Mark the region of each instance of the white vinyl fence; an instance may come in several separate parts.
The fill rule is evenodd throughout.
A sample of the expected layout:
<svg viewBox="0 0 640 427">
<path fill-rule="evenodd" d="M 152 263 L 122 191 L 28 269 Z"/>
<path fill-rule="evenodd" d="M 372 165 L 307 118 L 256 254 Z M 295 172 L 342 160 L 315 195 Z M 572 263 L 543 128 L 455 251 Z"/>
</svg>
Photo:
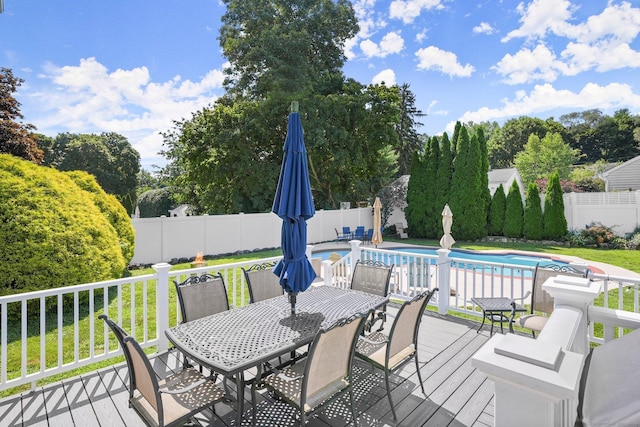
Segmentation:
<svg viewBox="0 0 640 427">
<path fill-rule="evenodd" d="M 131 219 L 135 230 L 135 252 L 131 263 L 136 264 L 150 264 L 160 262 L 168 262 L 176 258 L 192 258 L 200 251 L 205 255 L 214 255 L 281 247 L 281 219 L 273 213 L 241 214 L 230 215 L 210 215 L 179 217 L 137 218 Z M 341 231 L 343 226 L 349 226 L 353 229 L 360 224 L 367 229 L 373 227 L 373 211 L 371 207 L 336 210 L 319 210 L 308 222 L 308 243 L 312 244 L 336 240 L 336 230 Z"/>
</svg>

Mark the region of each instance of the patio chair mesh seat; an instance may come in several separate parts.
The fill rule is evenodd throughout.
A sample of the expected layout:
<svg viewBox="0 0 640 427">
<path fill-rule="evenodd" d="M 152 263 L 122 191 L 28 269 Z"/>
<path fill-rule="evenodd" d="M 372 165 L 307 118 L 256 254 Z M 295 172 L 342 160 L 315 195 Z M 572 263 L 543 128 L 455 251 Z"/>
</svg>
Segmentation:
<svg viewBox="0 0 640 427">
<path fill-rule="evenodd" d="M 356 356 L 376 367 L 384 371 L 387 394 L 394 420 L 397 418 L 391 395 L 389 374 L 400 368 L 411 359 L 415 360 L 417 374 L 423 394 L 426 395 L 421 375 L 417 353 L 417 346 L 419 327 L 426 307 L 429 301 L 438 289 L 434 288 L 433 290 L 424 292 L 418 295 L 411 300 L 404 303 L 400 308 L 388 334 L 378 331 L 364 337 L 360 337 L 356 345 Z"/>
<path fill-rule="evenodd" d="M 131 382 L 129 403 L 143 419 L 152 426 L 168 426 L 181 424 L 207 407 L 211 407 L 215 411 L 213 405 L 223 399 L 226 395 L 225 391 L 217 386 L 214 381 L 205 377 L 192 367 L 186 368 L 159 381 L 146 355 L 136 341 L 130 336 L 124 340 L 131 357 L 130 374 Z"/>
<path fill-rule="evenodd" d="M 164 426 L 179 425 L 207 407 L 223 399 L 226 393 L 210 379 L 205 377 L 192 367 L 186 368 L 163 379 L 158 379 L 146 355 L 138 343 L 121 327 L 102 313 L 99 317 L 107 324 L 118 340 L 124 353 L 129 372 L 129 404 L 150 426 Z"/>
<path fill-rule="evenodd" d="M 353 423 L 357 425 L 353 399 L 353 394 L 351 374 L 356 340 L 362 329 L 368 313 L 341 320 L 330 327 L 319 332 L 310 346 L 308 356 L 300 362 L 268 376 L 264 381 L 265 386 L 286 402 L 297 408 L 300 412 L 300 425 L 306 424 L 307 416 L 319 408 L 348 391 Z"/>
<path fill-rule="evenodd" d="M 249 269 L 242 268 L 248 287 L 250 298 L 250 304 L 283 295 L 285 291 L 279 281 L 279 277 L 273 273 L 273 268 L 276 264 L 276 262 L 266 262 L 268 263 L 255 264 L 248 268 Z"/>
</svg>

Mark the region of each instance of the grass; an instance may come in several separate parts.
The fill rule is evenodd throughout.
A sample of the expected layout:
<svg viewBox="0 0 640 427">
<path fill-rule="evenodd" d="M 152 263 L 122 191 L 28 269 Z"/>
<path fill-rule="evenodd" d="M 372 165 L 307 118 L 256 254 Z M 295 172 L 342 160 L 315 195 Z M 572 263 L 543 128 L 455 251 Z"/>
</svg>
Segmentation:
<svg viewBox="0 0 640 427">
<path fill-rule="evenodd" d="M 567 255 L 579 257 L 587 261 L 603 262 L 640 273 L 640 251 L 612 250 L 585 248 L 571 248 L 560 246 L 524 243 L 496 243 L 492 242 L 474 243 L 457 242 L 454 248 L 474 250 L 518 250 L 544 253 L 557 256 Z M 72 361 L 74 356 L 74 315 L 67 309 L 64 313 L 63 328 L 63 351 L 65 363 Z M 207 260 L 207 265 L 212 266 L 272 257 L 281 255 L 281 250 L 267 250 L 238 255 L 228 256 Z M 15 321 L 9 333 L 8 347 L 2 350 L 7 352 L 9 366 L 20 366 L 21 343 L 19 339 L 20 323 Z M 55 365 L 57 354 L 57 326 L 54 313 L 47 316 L 45 344 L 47 348 L 48 364 Z M 90 322 L 87 303 L 83 308 L 78 321 L 79 349 L 79 358 L 87 357 L 90 351 L 88 342 Z M 38 385 L 42 385 L 96 370 L 123 361 L 123 357 L 119 357 L 54 376 L 38 381 Z M 36 319 L 28 324 L 28 340 L 27 344 L 29 361 L 33 361 L 33 366 L 38 362 L 40 349 L 39 332 L 39 321 Z M 94 296 L 94 304 L 96 313 L 95 326 L 97 331 L 101 330 L 102 324 L 96 316 L 104 311 L 104 299 L 99 291 Z M 438 240 L 404 239 L 398 243 L 438 247 Z M 109 317 L 117 317 L 117 299 L 110 298 L 106 310 Z M 633 292 L 624 292 L 624 310 L 633 311 Z M 6 396 L 27 390 L 27 385 L 0 392 L 0 397 Z M 609 291 L 609 306 L 617 308 L 618 290 Z M 155 310 L 149 311 L 150 336 L 155 336 Z M 176 305 L 175 291 L 170 286 L 170 313 L 175 313 Z M 97 332 L 95 349 L 98 353 L 104 348 L 103 335 Z M 129 310 L 123 307 L 123 326 L 127 327 L 132 321 Z M 155 301 L 155 288 L 152 283 L 148 283 L 147 298 L 151 301 Z M 153 268 L 131 271 L 133 277 L 153 273 Z M 189 262 L 172 266 L 173 271 L 191 268 Z M 142 286 L 136 286 L 135 301 L 142 301 Z M 129 300 L 130 290 L 127 284 L 123 290 L 124 304 Z M 134 314 L 136 322 L 142 322 L 142 307 L 138 304 L 139 311 Z M 117 345 L 116 339 L 110 333 L 109 348 L 114 349 Z M 479 320 L 472 316 L 451 312 L 452 315 Z M 595 303 L 603 306 L 602 295 Z M 228 274 L 241 274 L 240 268 Z M 236 298 L 240 298 L 242 290 L 238 289 Z M 243 297 L 248 298 L 248 293 L 245 288 Z M 88 301 L 88 290 L 86 295 L 80 296 Z M 389 242 L 397 240 L 388 237 Z M 156 351 L 152 347 L 149 352 Z"/>
</svg>

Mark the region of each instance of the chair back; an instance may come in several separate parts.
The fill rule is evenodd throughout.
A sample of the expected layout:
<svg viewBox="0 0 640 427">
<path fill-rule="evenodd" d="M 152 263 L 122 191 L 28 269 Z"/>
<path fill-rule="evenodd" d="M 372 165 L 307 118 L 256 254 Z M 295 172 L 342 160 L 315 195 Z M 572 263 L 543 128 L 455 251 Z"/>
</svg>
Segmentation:
<svg viewBox="0 0 640 427">
<path fill-rule="evenodd" d="M 250 303 L 252 303 L 283 295 L 284 290 L 279 281 L 279 277 L 273 273 L 273 268 L 277 262 L 266 262 L 268 263 L 255 264 L 248 268 L 249 269 L 242 268 L 248 287 L 250 298 Z"/>
<path fill-rule="evenodd" d="M 128 349 L 125 344 L 124 339 L 130 335 L 126 331 L 112 320 L 107 317 L 109 316 L 102 314 L 97 317 L 103 320 L 109 327 L 112 331 L 116 337 L 125 357 L 128 366 L 132 365 L 131 364 L 131 357 Z M 132 396 L 134 388 L 135 382 L 132 371 L 133 370 L 129 369 L 130 373 L 130 396 Z"/>
<path fill-rule="evenodd" d="M 229 305 L 227 293 L 224 280 L 221 274 L 213 275 L 206 273 L 200 276 L 191 276 L 183 282 L 179 284 L 175 282 L 178 298 L 180 305 L 183 322 L 194 320 L 224 311 L 229 310 Z"/>
<path fill-rule="evenodd" d="M 351 226 L 344 226 L 342 227 L 343 231 L 343 234 L 348 235 L 350 235 L 352 233 L 350 227 Z"/>
<path fill-rule="evenodd" d="M 364 226 L 357 226 L 354 234 L 354 238 L 357 239 L 364 239 L 365 231 L 365 230 Z"/>
<path fill-rule="evenodd" d="M 542 312 L 549 314 L 553 312 L 554 306 L 554 298 L 546 292 L 542 287 L 547 279 L 561 275 L 576 277 L 586 277 L 586 273 L 581 272 L 568 265 L 546 264 L 542 265 L 538 264 L 535 271 L 533 282 L 531 313 L 533 314 L 535 311 Z"/>
<path fill-rule="evenodd" d="M 309 349 L 302 388 L 302 406 L 311 399 L 316 395 L 323 395 L 325 391 L 332 394 L 340 390 L 340 382 L 346 377 L 349 384 L 355 348 L 355 345 L 364 325 L 364 321 L 370 313 L 363 313 L 349 318 L 340 320 L 330 327 L 322 330 L 317 334 Z"/>
<path fill-rule="evenodd" d="M 135 378 L 130 391 L 131 395 L 134 390 L 138 390 L 141 395 L 157 413 L 157 418 L 160 425 L 164 425 L 162 400 L 160 396 L 158 381 L 155 373 L 148 358 L 136 340 L 130 336 L 123 339 L 130 355 L 131 361 L 129 365 L 130 377 Z"/>
<path fill-rule="evenodd" d="M 419 294 L 409 301 L 405 302 L 399 310 L 389 333 L 389 343 L 387 346 L 387 354 L 386 359 L 387 361 L 403 350 L 412 345 L 414 350 L 417 349 L 418 332 L 425 308 L 431 298 L 438 289 L 434 288 L 433 290 L 424 292 Z"/>
<path fill-rule="evenodd" d="M 389 291 L 389 284 L 394 264 L 388 265 L 378 261 L 370 260 L 359 260 L 355 266 L 351 282 L 351 289 L 361 291 L 380 296 L 387 296 Z"/>
</svg>

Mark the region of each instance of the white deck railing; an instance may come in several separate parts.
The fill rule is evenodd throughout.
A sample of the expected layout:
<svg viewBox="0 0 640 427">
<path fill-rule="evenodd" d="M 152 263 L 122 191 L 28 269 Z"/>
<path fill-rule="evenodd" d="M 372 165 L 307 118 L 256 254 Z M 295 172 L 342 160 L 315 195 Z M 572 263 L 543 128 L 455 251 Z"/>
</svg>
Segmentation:
<svg viewBox="0 0 640 427">
<path fill-rule="evenodd" d="M 121 325 L 145 347 L 155 346 L 161 351 L 169 346 L 162 330 L 179 323 L 180 313 L 173 283 L 185 280 L 190 275 L 208 273 L 221 273 L 224 278 L 232 307 L 242 307 L 248 303 L 248 292 L 241 268 L 279 259 L 279 257 L 263 259 L 170 272 L 169 264 L 158 264 L 154 274 L 0 297 L 0 391 L 31 382 L 32 388 L 37 380 L 115 357 L 122 354 L 108 328 L 96 317 L 108 307 L 106 314 Z M 358 259 L 371 259 L 394 264 L 391 286 L 392 298 L 408 299 L 420 292 L 438 287 L 441 292 L 431 302 L 443 314 L 449 310 L 480 317 L 481 313 L 471 302 L 472 297 L 520 297 L 530 288 L 534 267 L 524 267 L 515 265 L 452 259 L 446 257 L 364 247 L 359 242 L 352 242 L 352 251 L 337 262 L 323 261 L 321 274 L 325 284 L 343 287 L 349 286 L 352 267 Z M 605 290 L 616 289 L 619 301 L 617 310 L 624 311 L 623 298 L 633 299 L 633 312 L 638 312 L 639 279 L 594 275 L 593 280 L 603 280 Z M 612 320 L 595 309 L 591 325 L 591 341 L 602 342 L 623 331 L 624 323 L 611 324 Z M 598 338 L 594 336 L 593 323 L 604 323 L 604 331 Z M 604 305 L 610 306 L 609 294 L 605 292 Z M 617 313 L 617 319 L 624 319 L 624 313 Z M 51 305 L 57 308 L 47 310 Z"/>
</svg>

